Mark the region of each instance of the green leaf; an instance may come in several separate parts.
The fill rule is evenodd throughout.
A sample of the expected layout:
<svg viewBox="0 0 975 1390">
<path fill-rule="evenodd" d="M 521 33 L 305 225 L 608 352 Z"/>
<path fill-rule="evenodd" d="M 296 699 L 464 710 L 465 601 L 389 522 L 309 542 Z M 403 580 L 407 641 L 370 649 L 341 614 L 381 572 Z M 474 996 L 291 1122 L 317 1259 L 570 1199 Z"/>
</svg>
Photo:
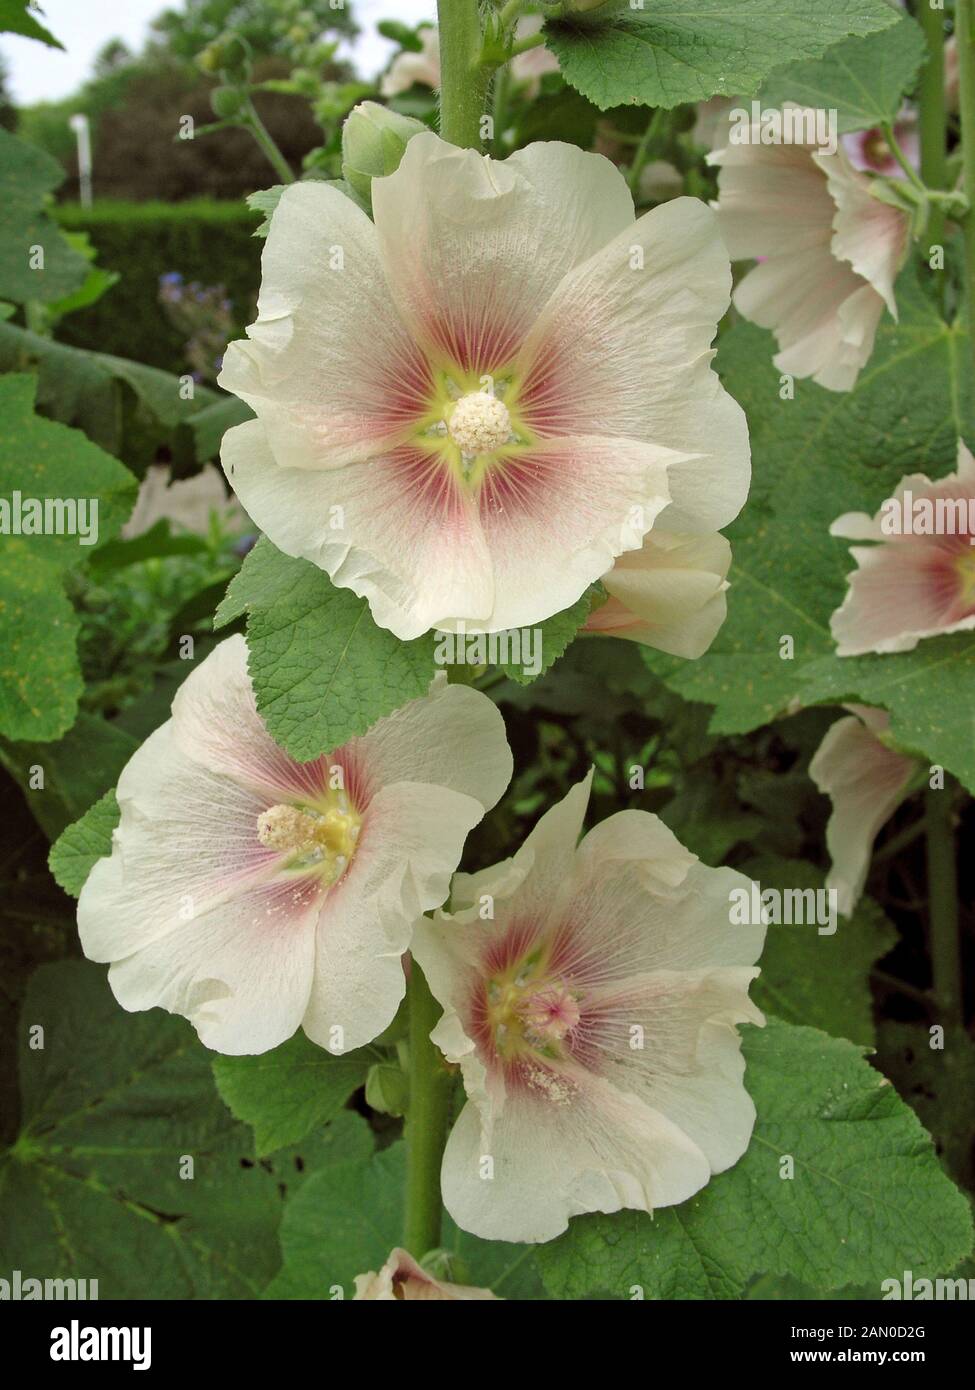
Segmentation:
<svg viewBox="0 0 975 1390">
<path fill-rule="evenodd" d="M 19 303 L 56 301 L 76 291 L 88 276 L 88 263 L 84 256 L 71 247 L 58 227 L 43 208 L 46 195 L 63 181 L 64 171 L 59 163 L 48 154 L 0 128 L 0 297 Z M 31 261 L 41 253 L 34 248 L 42 248 L 44 265 L 32 268 Z"/>
<path fill-rule="evenodd" d="M 120 813 L 114 788 L 94 803 L 82 817 L 64 830 L 51 849 L 49 857 L 50 869 L 59 886 L 71 896 L 78 897 L 97 859 L 110 855 L 112 846 L 112 833 L 119 823 Z"/>
<path fill-rule="evenodd" d="M 28 9 L 28 0 L 0 0 L 0 32 L 8 32 L 38 40 L 49 46 L 63 50 L 63 45 L 44 27 Z"/>
<path fill-rule="evenodd" d="M 375 1048 L 359 1049 L 344 1056 L 334 1056 L 317 1046 L 300 1031 L 287 1042 L 269 1052 L 256 1056 L 217 1056 L 212 1064 L 219 1093 L 235 1117 L 252 1127 L 259 1157 L 284 1147 L 299 1142 L 334 1118 L 354 1091 L 364 1084 L 367 1072 L 380 1055 Z"/>
<path fill-rule="evenodd" d="M 157 1010 L 128 1015 L 115 1003 L 100 967 L 78 960 L 39 969 L 29 984 L 20 1023 L 20 1067 L 23 1119 L 20 1137 L 0 1161 L 0 1241 L 5 1279 L 15 1269 L 64 1278 L 98 1279 L 100 1298 L 245 1298 L 257 1296 L 274 1273 L 279 1260 L 275 1238 L 281 1207 L 273 1175 L 251 1160 L 250 1134 L 233 1120 L 215 1093 L 207 1054 L 184 1021 Z"/>
<path fill-rule="evenodd" d="M 0 576 L 0 734 L 13 739 L 51 740 L 60 737 L 74 720 L 82 685 L 76 652 L 78 621 L 61 587 L 60 571 L 88 559 L 95 545 L 80 545 L 80 534 L 10 534 L 21 523 L 16 494 L 44 503 L 76 505 L 75 522 L 82 520 L 78 502 L 87 503 L 91 534 L 95 535 L 93 505 L 97 500 L 97 546 L 118 530 L 130 512 L 137 485 L 129 472 L 79 433 L 32 414 L 35 379 L 27 374 L 0 377 L 0 497 L 6 510 Z M 58 515 L 70 521 L 70 514 L 60 512 L 49 519 L 56 525 Z"/>
<path fill-rule="evenodd" d="M 185 398 L 181 378 L 162 370 L 123 358 L 69 346 L 13 325 L 0 323 L 0 371 L 37 370 L 37 406 L 57 421 L 78 427 L 95 443 L 141 470 L 156 459 L 160 445 L 168 448 L 174 463 L 207 461 L 201 454 L 204 445 L 218 451 L 220 438 L 213 439 L 213 424 L 205 417 L 209 406 L 225 404 L 217 393 L 194 383 L 192 399 Z"/>
<path fill-rule="evenodd" d="M 366 601 L 332 584 L 327 575 L 310 562 L 285 556 L 263 537 L 232 581 L 214 619 L 220 628 L 246 611 L 249 666 L 259 709 L 272 736 L 295 758 L 304 762 L 342 745 L 405 702 L 425 693 L 434 674 L 433 639 L 429 636 L 403 643 L 372 621 Z"/>
<path fill-rule="evenodd" d="M 946 324 L 918 284 L 916 267 L 909 265 L 897 284 L 900 323 L 884 318 L 873 356 L 850 393 L 831 393 L 806 380 L 795 382 L 795 400 L 781 400 L 772 335 L 744 322 L 722 337 L 718 360 L 723 382 L 747 412 L 751 437 L 753 480 L 749 501 L 728 532 L 733 552 L 727 620 L 706 655 L 689 663 L 642 648 L 645 662 L 684 698 L 713 704 L 712 733 L 747 732 L 799 705 L 857 700 L 891 710 L 893 738 L 948 768 L 975 789 L 975 717 L 969 697 L 975 664 L 975 640 L 970 634 L 924 639 L 912 653 L 837 659 L 829 623 L 847 590 L 846 575 L 853 567 L 847 542 L 829 536 L 829 525 L 844 512 L 862 510 L 873 514 L 905 474 L 920 471 L 937 478 L 955 470 L 958 437 L 975 440 L 975 415 L 967 336 L 960 323 Z M 793 637 L 794 657 L 783 659 L 780 637 Z"/>
<path fill-rule="evenodd" d="M 355 1275 L 379 1269 L 402 1239 L 405 1174 L 405 1144 L 399 1142 L 368 1158 L 334 1163 L 305 1182 L 296 1197 L 287 1203 L 281 1229 L 283 1267 L 266 1292 L 266 1298 L 330 1300 L 334 1286 L 341 1286 L 345 1297 L 352 1297 Z M 461 1231 L 446 1217 L 442 1245 L 451 1256 L 451 1268 L 446 1277 L 455 1282 L 490 1288 L 501 1297 L 527 1299 L 545 1297 L 538 1282 L 532 1247 L 482 1241 Z"/>
<path fill-rule="evenodd" d="M 229 428 L 254 418 L 252 409 L 237 397 L 227 395 L 208 404 L 188 418 L 187 423 L 193 435 L 196 462 L 203 463 L 218 457 L 223 436 Z"/>
<path fill-rule="evenodd" d="M 796 63 L 773 72 L 760 93 L 766 105 L 779 106 L 788 101 L 811 108 L 837 111 L 839 133 L 871 128 L 885 122 L 893 122 L 899 111 L 904 93 L 911 89 L 926 53 L 924 34 L 917 23 L 907 15 L 897 23 L 880 33 L 865 38 L 854 37 L 834 46 L 818 61 Z"/>
<path fill-rule="evenodd" d="M 877 905 L 863 898 L 852 916 L 838 919 L 836 932 L 820 934 L 816 925 L 769 925 L 761 963 L 762 973 L 751 990 L 756 1003 L 787 1022 L 807 1024 L 866 1046 L 875 1044 L 875 1033 L 869 975 L 871 967 L 897 943 L 897 931 Z M 745 873 L 764 888 L 822 890 L 825 874 L 804 860 L 754 859 L 742 866 Z"/>
<path fill-rule="evenodd" d="M 253 233 L 255 237 L 266 238 L 270 229 L 271 218 L 287 185 L 276 185 L 264 190 L 260 190 L 248 195 L 245 200 L 249 208 L 262 215 L 263 220 Z"/>
<path fill-rule="evenodd" d="M 765 1030 L 745 1029 L 746 1081 L 759 1115 L 749 1149 L 734 1168 L 714 1178 L 698 1196 L 651 1216 L 635 1212 L 577 1217 L 563 1236 L 538 1250 L 537 1258 L 545 1284 L 555 1297 L 573 1299 L 599 1292 L 627 1299 L 637 1285 L 651 1298 L 735 1298 L 752 1274 L 788 1275 L 819 1290 L 874 1283 L 910 1267 L 918 1278 L 945 1274 L 972 1249 L 972 1224 L 968 1201 L 946 1176 L 920 1123 L 887 1081 L 863 1059 L 860 1048 L 812 1029 L 770 1020 Z M 779 1176 L 785 1155 L 794 1159 L 794 1177 Z"/>
<path fill-rule="evenodd" d="M 538 649 L 531 665 L 537 665 L 538 670 L 530 670 L 526 667 L 524 646 L 521 649 L 522 661 L 518 663 L 504 662 L 500 667 L 511 679 L 521 685 L 529 685 L 551 667 L 564 653 L 588 618 L 592 608 L 605 599 L 605 591 L 599 583 L 591 586 L 571 607 L 552 616 L 534 628 L 523 630 L 529 632 Z"/>
<path fill-rule="evenodd" d="M 601 24 L 599 15 L 550 23 L 545 26 L 546 46 L 557 56 L 565 79 L 603 110 L 619 105 L 636 104 L 668 108 L 718 95 L 752 95 L 771 71 L 788 61 L 819 58 L 830 46 L 852 34 L 867 35 L 895 24 L 898 16 L 883 0 L 818 0 L 814 6 L 806 0 L 734 0 L 649 0 L 644 11 L 622 10 Z"/>
<path fill-rule="evenodd" d="M 55 839 L 65 828 L 85 813 L 117 780 L 123 768 L 138 747 L 138 740 L 108 721 L 83 711 L 67 734 L 58 741 L 44 743 L 22 742 L 11 744 L 0 741 L 0 760 L 20 784 L 33 815 L 49 839 Z M 43 787 L 31 786 L 32 769 L 43 769 Z"/>
</svg>

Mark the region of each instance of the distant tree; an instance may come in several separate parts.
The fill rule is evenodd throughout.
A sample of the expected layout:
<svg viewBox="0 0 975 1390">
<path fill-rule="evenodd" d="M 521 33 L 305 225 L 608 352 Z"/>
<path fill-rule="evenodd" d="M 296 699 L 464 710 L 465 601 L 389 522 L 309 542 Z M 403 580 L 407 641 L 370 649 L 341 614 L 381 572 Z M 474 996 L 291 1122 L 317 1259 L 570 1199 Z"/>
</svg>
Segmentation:
<svg viewBox="0 0 975 1390">
<path fill-rule="evenodd" d="M 167 10 L 152 22 L 153 43 L 179 58 L 191 59 L 228 29 L 245 37 L 256 57 L 273 55 L 281 51 L 288 27 L 299 26 L 310 31 L 308 37 L 313 38 L 327 31 L 349 35 L 356 32 L 350 5 L 338 0 L 234 0 L 185 0 L 182 8 Z"/>
<path fill-rule="evenodd" d="M 135 61 L 135 56 L 123 39 L 113 38 L 104 45 L 95 57 L 93 65 L 93 75 L 96 79 L 106 77 L 125 69 Z"/>
<path fill-rule="evenodd" d="M 8 130 L 14 130 L 17 125 L 17 112 L 8 90 L 9 70 L 6 60 L 0 54 L 0 126 Z"/>
</svg>

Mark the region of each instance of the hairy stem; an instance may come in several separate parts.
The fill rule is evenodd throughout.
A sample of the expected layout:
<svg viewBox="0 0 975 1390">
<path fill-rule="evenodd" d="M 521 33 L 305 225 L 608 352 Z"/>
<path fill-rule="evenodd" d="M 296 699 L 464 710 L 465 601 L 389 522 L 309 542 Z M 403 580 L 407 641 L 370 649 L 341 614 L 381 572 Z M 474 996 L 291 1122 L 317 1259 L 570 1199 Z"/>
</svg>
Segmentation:
<svg viewBox="0 0 975 1390">
<path fill-rule="evenodd" d="M 925 34 L 928 56 L 921 75 L 919 93 L 920 117 L 921 171 L 923 183 L 930 189 L 944 190 L 947 185 L 946 154 L 946 109 L 944 87 L 944 12 L 933 8 L 924 0 L 918 10 L 918 17 Z M 928 246 L 942 244 L 944 233 L 944 213 L 936 206 L 932 206 L 928 228 Z"/>
<path fill-rule="evenodd" d="M 975 37 L 975 0 L 958 0 L 956 8 L 956 29 L 959 63 L 959 91 L 962 143 L 962 187 L 970 205 L 962 220 L 964 237 L 965 289 L 970 347 L 975 364 L 975 49 L 972 44 Z"/>
<path fill-rule="evenodd" d="M 410 1087 L 405 1129 L 407 1149 L 406 1210 L 403 1244 L 418 1260 L 440 1244 L 442 1208 L 440 1185 L 440 1170 L 448 1125 L 451 1078 L 429 1036 L 441 1012 L 417 963 L 413 959 L 408 987 L 409 1021 L 409 1061 Z"/>
<path fill-rule="evenodd" d="M 477 0 L 438 0 L 441 71 L 440 114 L 440 132 L 443 139 L 462 148 L 480 149 L 481 141 L 481 121 L 484 114 L 490 71 L 479 63 L 481 36 Z"/>
</svg>

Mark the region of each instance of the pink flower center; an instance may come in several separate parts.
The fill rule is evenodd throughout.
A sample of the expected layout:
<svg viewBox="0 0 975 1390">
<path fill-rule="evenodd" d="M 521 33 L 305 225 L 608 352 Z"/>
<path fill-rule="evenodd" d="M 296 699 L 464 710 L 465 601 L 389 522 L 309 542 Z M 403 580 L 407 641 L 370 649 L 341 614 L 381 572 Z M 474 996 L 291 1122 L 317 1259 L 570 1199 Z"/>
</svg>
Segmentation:
<svg viewBox="0 0 975 1390">
<path fill-rule="evenodd" d="M 505 1061 L 532 1055 L 554 1058 L 564 1055 L 564 1044 L 581 1020 L 580 997 L 564 979 L 545 975 L 536 969 L 522 969 L 517 972 L 510 970 L 488 981 L 486 991 L 486 1021 L 488 1035 L 498 1056 Z"/>
</svg>

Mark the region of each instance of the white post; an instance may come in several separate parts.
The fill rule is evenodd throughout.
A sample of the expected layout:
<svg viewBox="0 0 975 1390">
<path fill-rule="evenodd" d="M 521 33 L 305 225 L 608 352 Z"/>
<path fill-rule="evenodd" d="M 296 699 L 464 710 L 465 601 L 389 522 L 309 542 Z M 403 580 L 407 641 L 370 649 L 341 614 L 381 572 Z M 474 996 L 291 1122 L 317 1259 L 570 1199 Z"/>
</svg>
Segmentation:
<svg viewBox="0 0 975 1390">
<path fill-rule="evenodd" d="M 80 201 L 83 207 L 90 208 L 92 204 L 92 164 L 89 117 L 80 113 L 70 116 L 69 125 L 77 136 Z"/>
</svg>

